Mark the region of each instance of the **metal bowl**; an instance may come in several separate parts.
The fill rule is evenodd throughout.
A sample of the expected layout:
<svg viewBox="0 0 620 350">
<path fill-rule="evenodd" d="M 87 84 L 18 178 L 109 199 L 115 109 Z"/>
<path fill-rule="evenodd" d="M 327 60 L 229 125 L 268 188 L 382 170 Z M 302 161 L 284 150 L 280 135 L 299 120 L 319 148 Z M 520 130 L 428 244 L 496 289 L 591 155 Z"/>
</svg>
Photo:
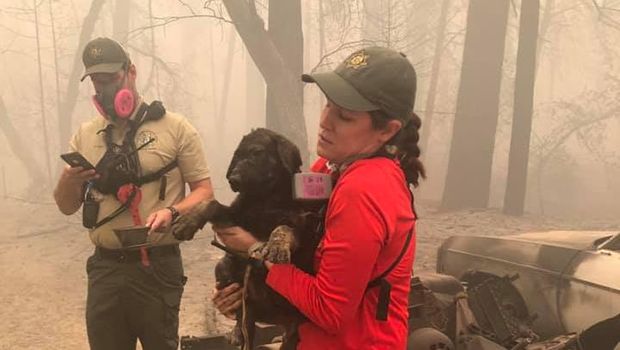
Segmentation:
<svg viewBox="0 0 620 350">
<path fill-rule="evenodd" d="M 128 227 L 113 229 L 121 244 L 122 248 L 134 248 L 148 245 L 150 243 L 147 241 L 148 237 L 148 232 L 151 228 L 144 226 L 132 226 Z"/>
</svg>

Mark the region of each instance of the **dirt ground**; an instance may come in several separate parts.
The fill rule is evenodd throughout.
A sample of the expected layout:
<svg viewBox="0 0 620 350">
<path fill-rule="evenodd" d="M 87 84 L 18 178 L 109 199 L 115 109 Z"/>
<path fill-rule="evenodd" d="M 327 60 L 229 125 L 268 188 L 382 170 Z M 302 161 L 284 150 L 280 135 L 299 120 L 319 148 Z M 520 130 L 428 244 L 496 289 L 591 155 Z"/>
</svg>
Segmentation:
<svg viewBox="0 0 620 350">
<path fill-rule="evenodd" d="M 86 289 L 85 261 L 92 252 L 93 248 L 81 224 L 79 215 L 67 217 L 60 214 L 52 203 L 31 204 L 12 199 L 0 199 L 1 230 L 0 239 L 0 349 L 50 349 L 79 350 L 88 349 L 84 320 Z M 560 229 L 618 229 L 620 222 L 589 222 L 579 218 L 572 221 L 531 216 L 519 218 L 505 216 L 494 210 L 465 211 L 446 213 L 438 212 L 433 205 L 418 203 L 419 217 L 415 271 L 433 271 L 435 263 L 436 249 L 445 238 L 454 235 L 470 235 L 474 234 L 499 235 L 520 232 Z M 182 244 L 185 269 L 188 280 L 181 305 L 180 335 L 203 335 L 226 331 L 232 324 L 215 313 L 209 301 L 213 284 L 213 266 L 222 253 L 209 245 L 211 233 L 203 230 L 193 241 Z"/>
</svg>

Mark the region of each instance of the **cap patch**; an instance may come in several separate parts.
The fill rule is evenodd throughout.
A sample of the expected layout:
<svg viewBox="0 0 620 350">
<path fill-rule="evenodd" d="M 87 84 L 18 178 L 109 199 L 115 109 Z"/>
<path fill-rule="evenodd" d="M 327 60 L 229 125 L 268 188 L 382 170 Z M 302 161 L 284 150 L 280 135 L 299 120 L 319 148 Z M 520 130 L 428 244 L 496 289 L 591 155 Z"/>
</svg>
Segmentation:
<svg viewBox="0 0 620 350">
<path fill-rule="evenodd" d="M 91 47 L 89 54 L 90 52 L 90 57 L 93 59 L 97 59 L 102 56 L 103 53 L 102 48 L 98 47 L 93 47 L 92 49 Z"/>
<path fill-rule="evenodd" d="M 368 55 L 363 51 L 359 51 L 361 52 L 356 53 L 349 58 L 346 62 L 346 67 L 348 68 L 359 69 L 359 68 L 367 65 L 368 63 Z"/>
</svg>

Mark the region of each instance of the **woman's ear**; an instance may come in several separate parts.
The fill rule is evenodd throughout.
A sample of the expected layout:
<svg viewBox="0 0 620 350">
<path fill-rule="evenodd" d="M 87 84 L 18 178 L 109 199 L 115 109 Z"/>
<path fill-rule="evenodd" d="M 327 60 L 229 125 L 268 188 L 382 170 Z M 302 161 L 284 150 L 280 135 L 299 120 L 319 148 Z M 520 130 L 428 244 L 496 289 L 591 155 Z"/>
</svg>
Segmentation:
<svg viewBox="0 0 620 350">
<path fill-rule="evenodd" d="M 394 119 L 388 121 L 385 127 L 382 131 L 380 136 L 381 138 L 381 142 L 384 143 L 390 140 L 402 127 L 402 122 L 398 120 Z"/>
</svg>

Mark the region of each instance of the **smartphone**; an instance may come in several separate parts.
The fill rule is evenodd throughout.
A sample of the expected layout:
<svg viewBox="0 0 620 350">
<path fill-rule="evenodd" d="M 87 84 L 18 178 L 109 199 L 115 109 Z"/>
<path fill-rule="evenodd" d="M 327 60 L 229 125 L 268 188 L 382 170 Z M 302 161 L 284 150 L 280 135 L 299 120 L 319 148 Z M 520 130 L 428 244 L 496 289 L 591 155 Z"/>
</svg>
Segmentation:
<svg viewBox="0 0 620 350">
<path fill-rule="evenodd" d="M 95 169 L 95 167 L 82 155 L 78 152 L 72 152 L 64 154 L 63 155 L 62 153 L 60 157 L 68 164 L 72 167 L 76 167 L 81 166 L 84 170 L 88 170 Z"/>
</svg>

